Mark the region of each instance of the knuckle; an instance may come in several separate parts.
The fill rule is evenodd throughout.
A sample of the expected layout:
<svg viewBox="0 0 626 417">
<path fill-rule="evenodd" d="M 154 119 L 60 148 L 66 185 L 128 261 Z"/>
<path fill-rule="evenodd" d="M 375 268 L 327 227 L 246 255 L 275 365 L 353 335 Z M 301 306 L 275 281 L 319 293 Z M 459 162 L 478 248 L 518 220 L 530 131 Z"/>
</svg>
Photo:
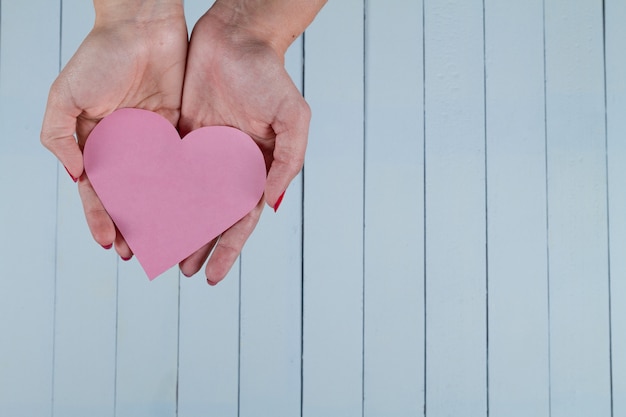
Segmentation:
<svg viewBox="0 0 626 417">
<path fill-rule="evenodd" d="M 303 166 L 305 161 L 305 157 L 304 154 L 296 154 L 286 162 L 289 168 L 293 171 L 297 173 Z"/>
<path fill-rule="evenodd" d="M 218 243 L 224 259 L 226 260 L 226 263 L 232 263 L 239 255 L 241 251 L 242 247 L 234 242 L 222 242 Z"/>
<path fill-rule="evenodd" d="M 54 143 L 53 137 L 48 126 L 48 122 L 44 119 L 44 120 L 40 134 L 40 143 L 45 147 L 48 149 L 52 150 L 53 141 Z"/>
<path fill-rule="evenodd" d="M 50 149 L 50 145 L 49 147 L 50 140 L 49 136 L 45 130 L 42 130 L 40 134 L 40 143 L 45 147 L 48 149 Z"/>
<path fill-rule="evenodd" d="M 264 206 L 262 205 L 258 205 L 249 213 L 248 218 L 246 224 L 247 228 L 254 229 L 259 220 L 261 216 L 262 210 Z"/>
</svg>

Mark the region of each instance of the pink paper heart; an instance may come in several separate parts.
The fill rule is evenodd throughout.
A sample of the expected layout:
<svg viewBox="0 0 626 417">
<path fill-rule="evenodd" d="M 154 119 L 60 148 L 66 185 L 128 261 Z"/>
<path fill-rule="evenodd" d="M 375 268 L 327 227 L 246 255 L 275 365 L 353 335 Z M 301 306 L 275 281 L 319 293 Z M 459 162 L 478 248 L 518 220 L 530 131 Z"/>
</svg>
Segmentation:
<svg viewBox="0 0 626 417">
<path fill-rule="evenodd" d="M 95 191 L 136 257 L 151 280 L 184 259 L 219 235 L 251 211 L 260 200 L 265 186 L 266 170 L 263 156 L 255 142 L 246 134 L 234 128 L 223 126 L 203 127 L 190 133 L 182 140 L 174 127 L 163 117 L 153 112 L 137 109 L 120 109 L 101 120 L 90 134 L 84 149 L 84 167 Z"/>
</svg>

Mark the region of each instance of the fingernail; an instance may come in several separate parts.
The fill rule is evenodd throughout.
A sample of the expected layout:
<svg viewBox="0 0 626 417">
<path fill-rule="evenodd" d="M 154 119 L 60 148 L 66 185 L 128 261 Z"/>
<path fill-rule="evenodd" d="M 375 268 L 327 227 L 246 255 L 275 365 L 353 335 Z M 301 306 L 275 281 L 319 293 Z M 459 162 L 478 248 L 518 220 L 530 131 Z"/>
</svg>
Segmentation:
<svg viewBox="0 0 626 417">
<path fill-rule="evenodd" d="M 276 202 L 274 208 L 274 210 L 276 213 L 283 200 L 285 194 L 285 190 L 280 196 Z"/>
<path fill-rule="evenodd" d="M 112 248 L 113 244 L 108 244 L 110 245 L 100 245 L 106 250 L 108 250 Z"/>
<path fill-rule="evenodd" d="M 128 260 L 132 259 L 132 255 L 128 257 L 122 257 L 120 258 L 124 261 L 130 261 Z"/>
<path fill-rule="evenodd" d="M 73 182 L 77 183 L 76 182 L 79 180 L 73 176 L 70 172 L 67 167 L 64 166 L 64 167 L 66 171 L 73 181 Z"/>
<path fill-rule="evenodd" d="M 216 286 L 217 284 L 217 282 L 213 282 L 207 279 L 207 281 L 208 285 L 212 286 Z"/>
</svg>

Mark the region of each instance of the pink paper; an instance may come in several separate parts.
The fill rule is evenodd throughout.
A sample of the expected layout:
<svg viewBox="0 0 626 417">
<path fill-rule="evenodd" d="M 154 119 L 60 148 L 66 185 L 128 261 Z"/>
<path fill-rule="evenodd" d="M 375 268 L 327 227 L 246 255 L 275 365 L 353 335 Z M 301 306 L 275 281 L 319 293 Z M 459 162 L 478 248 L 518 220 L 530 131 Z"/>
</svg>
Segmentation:
<svg viewBox="0 0 626 417">
<path fill-rule="evenodd" d="M 260 200 L 265 186 L 266 170 L 263 156 L 255 142 L 246 134 L 234 128 L 222 126 L 203 127 L 188 134 L 182 141 L 175 128 L 164 118 L 153 112 L 137 109 L 120 109 L 100 121 L 89 136 L 84 149 L 84 163 L 87 174 L 98 196 L 148 276 L 150 281 L 184 259 L 219 235 L 251 211 Z"/>
</svg>

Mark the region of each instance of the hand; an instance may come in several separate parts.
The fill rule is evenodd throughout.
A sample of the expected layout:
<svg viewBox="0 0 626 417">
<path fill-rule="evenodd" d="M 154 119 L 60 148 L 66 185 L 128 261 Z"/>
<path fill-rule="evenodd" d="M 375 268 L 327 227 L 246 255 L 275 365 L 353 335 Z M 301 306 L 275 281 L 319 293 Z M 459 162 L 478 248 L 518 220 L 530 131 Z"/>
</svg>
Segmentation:
<svg viewBox="0 0 626 417">
<path fill-rule="evenodd" d="M 173 125 L 177 125 L 180 113 L 181 98 L 187 51 L 187 32 L 181 0 L 127 0 L 118 2 L 111 0 L 95 0 L 96 24 L 67 65 L 52 85 L 42 127 L 41 138 L 42 144 L 55 154 L 73 179 L 78 180 L 78 186 L 87 222 L 95 241 L 107 249 L 114 243 L 117 252 L 124 259 L 130 259 L 132 252 L 103 207 L 83 170 L 82 150 L 89 133 L 102 118 L 119 108 L 132 107 L 141 108 L 157 112 L 169 120 Z"/>
<path fill-rule="evenodd" d="M 256 142 L 264 155 L 268 173 L 264 199 L 272 207 L 276 209 L 284 192 L 291 181 L 303 167 L 310 117 L 309 107 L 287 73 L 284 68 L 284 53 L 290 42 L 274 42 L 224 17 L 219 2 L 196 23 L 190 42 L 179 129 L 182 135 L 199 127 L 210 125 L 226 125 L 235 127 L 249 134 Z M 214 285 L 224 278 L 241 251 L 244 244 L 258 222 L 264 203 L 263 198 L 255 209 L 215 240 L 179 264 L 182 272 L 188 276 L 195 274 L 202 266 L 212 249 L 213 251 L 206 268 L 207 281 Z M 245 14 L 247 22 L 251 20 L 251 14 Z"/>
</svg>

